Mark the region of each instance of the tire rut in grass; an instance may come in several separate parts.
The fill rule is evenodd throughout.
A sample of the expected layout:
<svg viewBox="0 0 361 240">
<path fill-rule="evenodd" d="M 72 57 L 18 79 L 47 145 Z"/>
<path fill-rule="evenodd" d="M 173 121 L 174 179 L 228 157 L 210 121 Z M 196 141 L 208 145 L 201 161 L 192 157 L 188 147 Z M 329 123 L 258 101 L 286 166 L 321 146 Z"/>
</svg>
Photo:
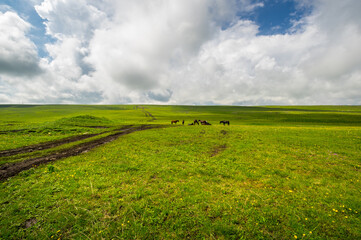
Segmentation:
<svg viewBox="0 0 361 240">
<path fill-rule="evenodd" d="M 0 152 L 0 157 L 6 157 L 15 155 L 20 154 L 33 152 L 35 151 L 48 149 L 56 147 L 61 145 L 78 141 L 82 140 L 99 135 L 100 133 L 96 134 L 87 134 L 70 137 L 53 141 L 43 143 L 29 146 L 27 146 L 15 149 L 5 150 Z"/>
<path fill-rule="evenodd" d="M 64 158 L 78 155 L 86 152 L 96 147 L 107 143 L 115 140 L 119 137 L 123 135 L 129 134 L 133 132 L 138 131 L 155 128 L 159 128 L 163 126 L 157 125 L 143 125 L 136 127 L 130 127 L 126 129 L 119 129 L 118 132 L 112 134 L 107 136 L 84 143 L 59 151 L 50 154 L 46 156 L 28 159 L 21 162 L 13 163 L 0 166 L 0 181 L 6 180 L 8 178 L 14 176 L 23 171 L 39 165 L 58 160 Z"/>
<path fill-rule="evenodd" d="M 93 134 L 86 134 L 74 136 L 57 140 L 42 143 L 13 149 L 11 149 L 0 151 L 0 157 L 6 157 L 15 155 L 19 154 L 28 153 L 36 151 L 48 149 L 56 147 L 62 145 L 82 140 L 96 136 L 109 132 L 110 131 L 106 131 L 104 132 Z M 132 126 L 127 126 L 123 128 L 124 129 Z M 123 130 L 122 129 L 121 127 L 121 129 L 117 129 L 117 131 Z"/>
</svg>

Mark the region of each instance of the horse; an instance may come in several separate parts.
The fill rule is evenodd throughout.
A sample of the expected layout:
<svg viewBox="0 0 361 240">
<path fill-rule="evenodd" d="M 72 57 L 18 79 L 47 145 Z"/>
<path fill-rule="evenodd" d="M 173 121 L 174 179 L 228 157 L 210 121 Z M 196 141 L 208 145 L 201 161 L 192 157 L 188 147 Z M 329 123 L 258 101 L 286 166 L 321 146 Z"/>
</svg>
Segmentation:
<svg viewBox="0 0 361 240">
<path fill-rule="evenodd" d="M 180 121 L 178 120 L 172 120 L 171 123 L 172 125 L 173 123 L 176 124 Z"/>
<path fill-rule="evenodd" d="M 202 120 L 198 120 L 202 125 L 206 125 L 204 124 L 208 121 Z"/>
<path fill-rule="evenodd" d="M 201 123 L 201 125 L 212 125 L 210 123 L 205 120 L 199 120 Z"/>
<path fill-rule="evenodd" d="M 199 124 L 198 120 L 194 120 L 193 125 L 197 124 L 198 126 Z"/>
<path fill-rule="evenodd" d="M 228 121 L 220 121 L 220 124 L 224 123 L 222 124 L 225 125 L 227 124 L 230 125 L 230 122 Z"/>
</svg>

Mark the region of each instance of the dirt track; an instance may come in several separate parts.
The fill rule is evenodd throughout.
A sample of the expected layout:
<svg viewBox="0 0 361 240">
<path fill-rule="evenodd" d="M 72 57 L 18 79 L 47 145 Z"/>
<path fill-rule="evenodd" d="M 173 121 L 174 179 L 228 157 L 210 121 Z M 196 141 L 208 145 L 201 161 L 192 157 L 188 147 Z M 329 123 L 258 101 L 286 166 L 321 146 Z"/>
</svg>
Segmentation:
<svg viewBox="0 0 361 240">
<path fill-rule="evenodd" d="M 35 166 L 68 157 L 75 156 L 88 151 L 96 147 L 112 141 L 123 135 L 125 135 L 137 131 L 162 127 L 158 125 L 143 125 L 135 127 L 129 126 L 127 128 L 123 128 L 119 129 L 113 134 L 97 139 L 71 147 L 70 148 L 57 151 L 46 156 L 28 159 L 21 162 L 4 164 L 5 165 L 0 166 L 0 181 L 6 180 L 8 178 L 16 175 L 22 171 L 29 169 Z M 11 152 L 12 150 L 13 155 L 21 153 L 30 152 L 36 150 L 40 150 L 47 149 L 67 143 L 73 142 L 91 137 L 90 134 L 86 138 L 85 135 L 77 136 L 80 138 L 75 141 L 76 137 L 55 141 L 47 143 L 20 148 L 7 151 Z M 11 156 L 9 155 L 0 155 L 1 156 Z M 6 154 L 5 151 L 0 153 Z M 91 134 L 94 136 L 99 134 Z"/>
<path fill-rule="evenodd" d="M 78 141 L 82 140 L 103 134 L 109 132 L 109 131 L 99 133 L 95 134 L 86 134 L 75 136 L 70 137 L 57 140 L 28 146 L 8 150 L 0 151 L 0 157 L 4 157 L 11 156 L 19 154 L 27 153 L 35 151 L 43 150 L 53 148 L 61 145 Z M 128 125 L 116 130 L 116 131 L 120 131 L 128 128 L 132 125 Z"/>
<path fill-rule="evenodd" d="M 7 150 L 3 151 L 0 151 L 0 157 L 5 157 L 25 153 L 52 148 L 65 144 L 82 140 L 99 135 L 100 134 L 85 134 L 83 135 L 75 136 L 58 140 L 43 143 L 24 147 L 20 148 Z"/>
</svg>

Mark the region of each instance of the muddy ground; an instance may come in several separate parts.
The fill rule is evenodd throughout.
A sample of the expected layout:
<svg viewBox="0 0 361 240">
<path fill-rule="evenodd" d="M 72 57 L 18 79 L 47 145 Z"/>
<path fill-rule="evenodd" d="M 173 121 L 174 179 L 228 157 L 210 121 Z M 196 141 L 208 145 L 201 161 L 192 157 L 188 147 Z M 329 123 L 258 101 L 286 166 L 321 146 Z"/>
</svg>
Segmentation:
<svg viewBox="0 0 361 240">
<path fill-rule="evenodd" d="M 163 126 L 157 125 L 144 125 L 140 126 L 128 126 L 115 130 L 114 133 L 107 136 L 74 146 L 54 152 L 50 153 L 49 155 L 40 157 L 27 159 L 21 162 L 11 163 L 7 163 L 0 166 L 0 181 L 6 180 L 8 178 L 14 176 L 23 171 L 39 165 L 54 161 L 71 156 L 75 156 L 88 151 L 96 147 L 107 143 L 115 140 L 121 136 L 137 131 L 155 128 L 159 128 Z M 53 148 L 61 145 L 82 140 L 88 138 L 95 136 L 100 134 L 87 134 L 63 139 L 45 143 L 30 146 L 26 146 L 22 148 L 13 149 L 0 152 L 0 157 L 8 156 L 35 151 Z"/>
<path fill-rule="evenodd" d="M 97 136 L 111 131 L 104 131 L 104 132 L 93 134 L 84 134 L 70 137 L 52 141 L 47 142 L 18 148 L 1 151 L 0 152 L 0 157 L 6 157 L 15 155 L 20 154 L 32 152 L 42 150 L 53 148 L 61 145 L 78 141 Z M 130 127 L 132 125 L 128 125 L 121 128 L 114 130 L 117 131 L 121 131 Z M 100 128 L 99 126 L 96 128 Z"/>
<path fill-rule="evenodd" d="M 0 157 L 6 157 L 15 155 L 20 154 L 27 153 L 35 151 L 48 149 L 56 147 L 61 145 L 78 141 L 82 140 L 99 135 L 100 133 L 96 134 L 85 134 L 66 138 L 49 142 L 28 146 L 23 147 L 15 149 L 0 151 Z"/>
</svg>

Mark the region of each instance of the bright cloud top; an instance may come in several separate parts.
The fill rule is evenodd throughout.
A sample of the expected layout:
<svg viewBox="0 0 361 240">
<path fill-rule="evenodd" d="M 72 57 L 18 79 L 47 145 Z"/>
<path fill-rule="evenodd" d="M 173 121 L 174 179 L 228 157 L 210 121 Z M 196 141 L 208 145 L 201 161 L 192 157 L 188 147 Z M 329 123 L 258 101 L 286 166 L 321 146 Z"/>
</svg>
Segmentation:
<svg viewBox="0 0 361 240">
<path fill-rule="evenodd" d="M 361 18 L 358 12 L 361 7 L 361 2 L 357 0 L 282 1 L 294 7 L 286 20 L 288 24 L 274 26 L 263 33 L 263 28 L 257 20 L 257 11 L 267 8 L 271 1 L 229 0 L 172 1 L 156 0 L 152 1 L 140 0 L 131 1 L 121 0 L 78 0 L 46 0 L 32 2 L 31 8 L 43 19 L 47 36 L 50 40 L 42 46 L 30 32 L 44 26 L 30 25 L 31 19 L 26 17 L 26 12 L 17 11 L 15 6 L 0 5 L 0 103 L 134 103 L 267 105 L 265 104 L 361 104 Z M 48 55 L 40 57 L 39 52 L 43 47 Z"/>
</svg>

